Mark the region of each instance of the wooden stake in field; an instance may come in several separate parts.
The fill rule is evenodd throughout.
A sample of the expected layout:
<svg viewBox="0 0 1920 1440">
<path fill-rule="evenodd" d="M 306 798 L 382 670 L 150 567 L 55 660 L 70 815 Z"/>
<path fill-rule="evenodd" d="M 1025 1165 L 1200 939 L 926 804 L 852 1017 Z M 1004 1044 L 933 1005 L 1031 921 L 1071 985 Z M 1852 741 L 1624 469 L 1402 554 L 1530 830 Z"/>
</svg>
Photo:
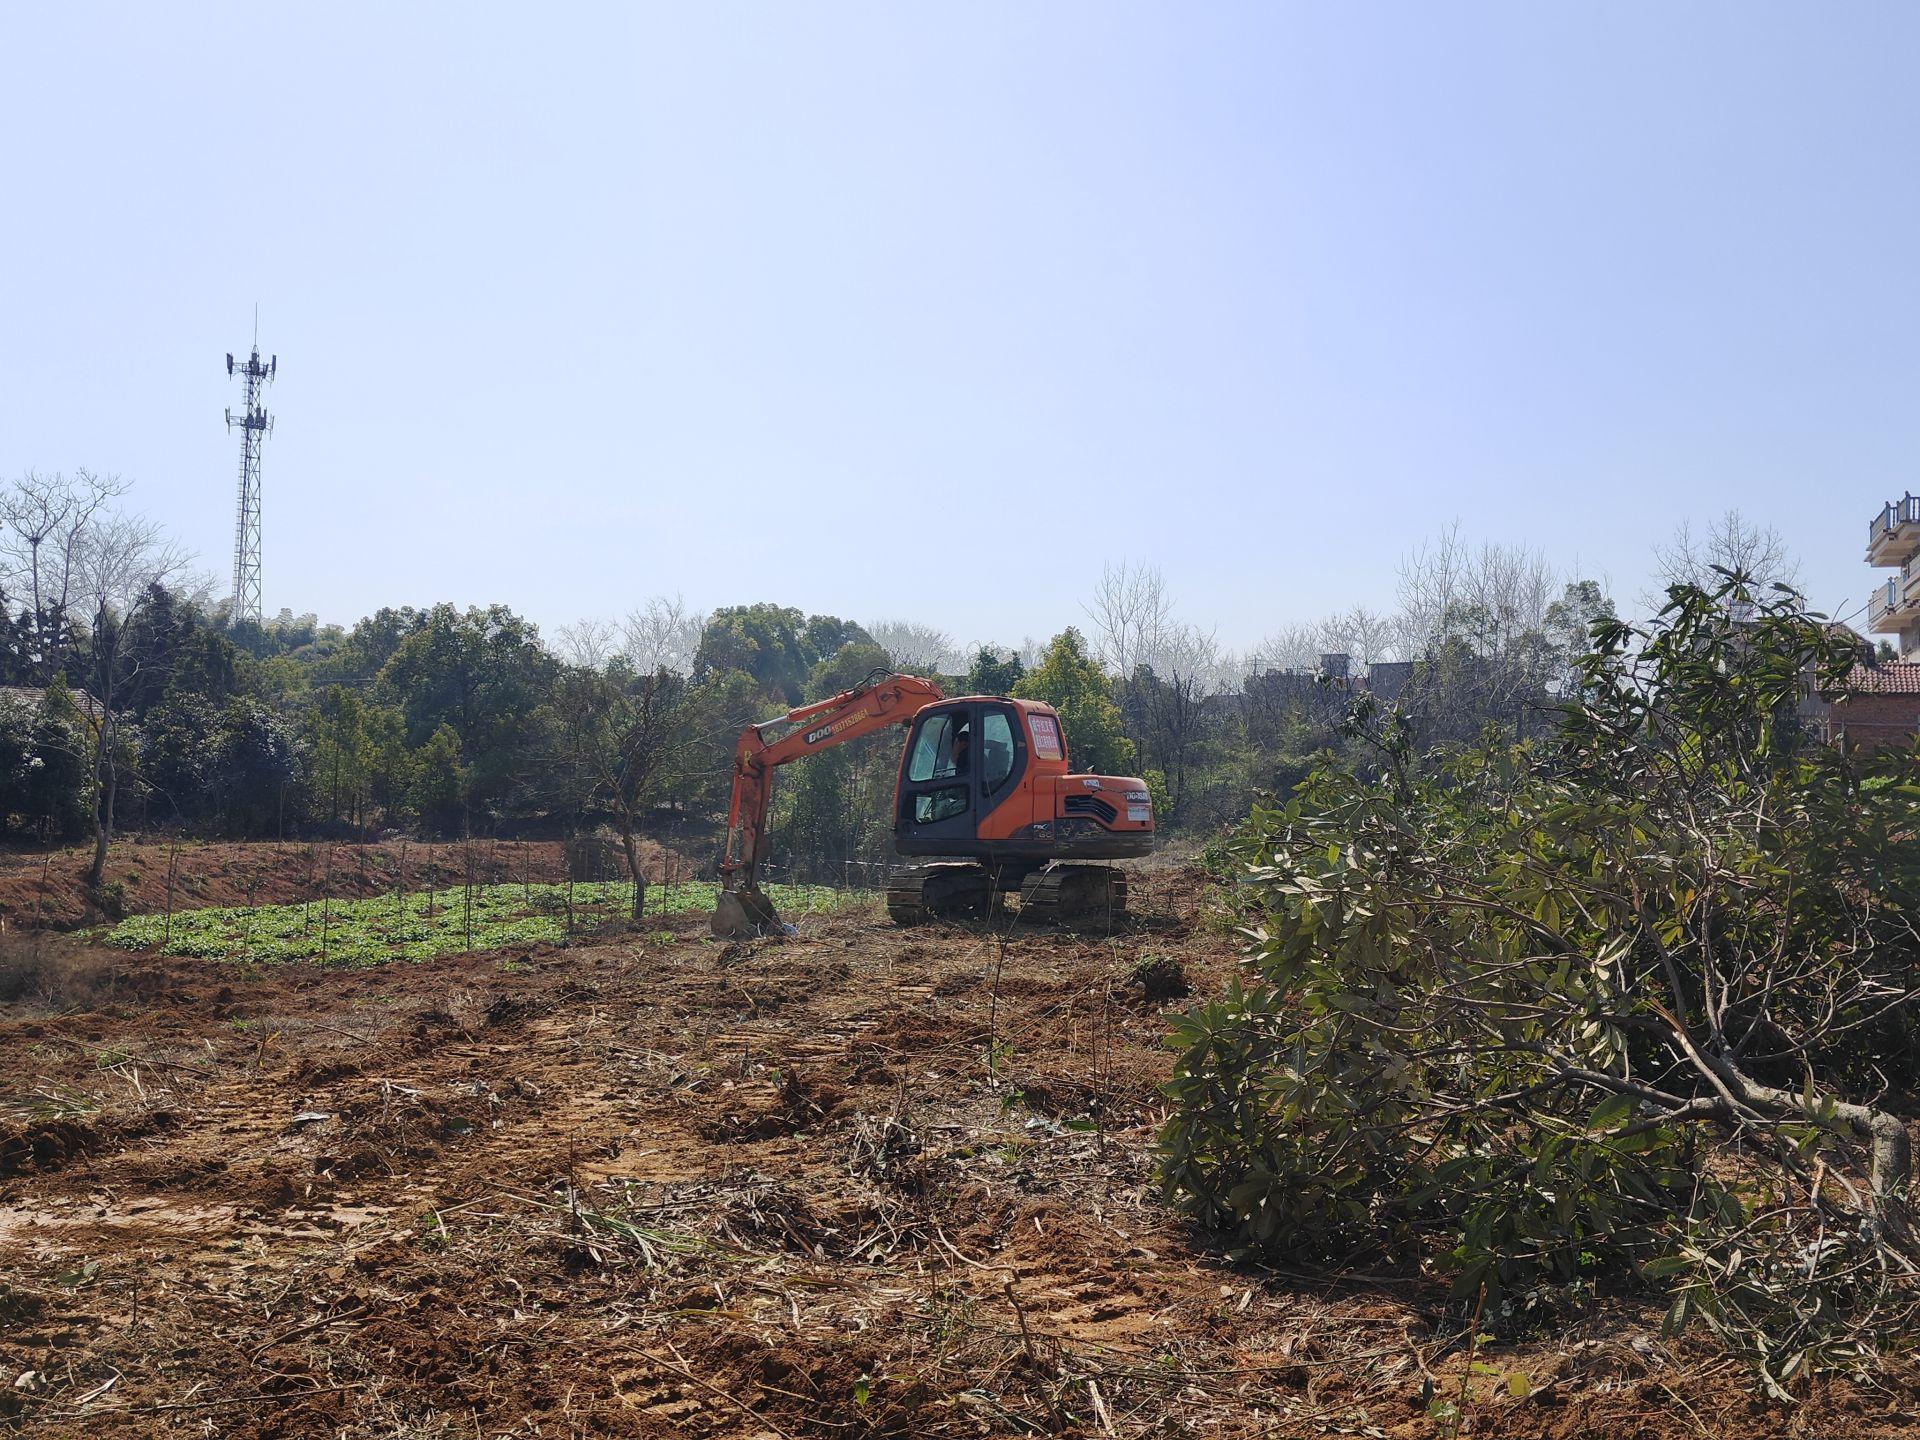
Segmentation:
<svg viewBox="0 0 1920 1440">
<path fill-rule="evenodd" d="M 325 878 L 323 882 L 323 919 L 322 956 L 323 964 L 328 959 L 330 935 L 331 878 L 333 870 L 333 846 L 329 843 L 326 856 Z"/>
<path fill-rule="evenodd" d="M 246 920 L 242 931 L 241 944 L 243 952 L 250 943 L 252 925 L 254 920 L 254 906 L 260 872 L 257 866 L 249 878 L 246 902 Z"/>
<path fill-rule="evenodd" d="M 170 841 L 168 867 L 165 898 L 165 929 L 163 946 L 170 944 L 174 889 L 177 870 L 177 859 L 178 845 L 176 837 Z"/>
<path fill-rule="evenodd" d="M 52 854 L 50 850 L 43 862 L 43 869 L 40 883 L 36 922 L 43 925 L 46 905 L 47 889 Z"/>
<path fill-rule="evenodd" d="M 311 895 L 317 867 L 316 850 L 309 844 L 308 857 L 308 871 L 303 894 L 303 923 L 302 930 L 303 936 L 310 934 L 310 915 Z"/>
<path fill-rule="evenodd" d="M 997 1085 L 997 1066 L 1001 1057 L 998 1030 L 998 1014 L 1001 982 L 1006 952 L 1006 936 L 996 929 L 993 933 L 994 958 L 990 990 L 989 1033 L 988 1037 L 987 1066 L 990 1084 Z"/>
</svg>

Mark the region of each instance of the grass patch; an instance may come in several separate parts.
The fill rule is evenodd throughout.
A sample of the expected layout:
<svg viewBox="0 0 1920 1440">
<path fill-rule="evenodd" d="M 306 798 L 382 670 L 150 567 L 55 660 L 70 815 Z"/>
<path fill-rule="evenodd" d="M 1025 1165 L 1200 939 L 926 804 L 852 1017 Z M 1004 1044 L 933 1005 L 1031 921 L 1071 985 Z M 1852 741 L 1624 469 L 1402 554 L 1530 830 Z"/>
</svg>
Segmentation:
<svg viewBox="0 0 1920 1440">
<path fill-rule="evenodd" d="M 502 884 L 474 889 L 470 916 L 461 890 L 437 892 L 430 903 L 426 893 L 332 901 L 329 917 L 322 903 L 197 909 L 173 914 L 170 940 L 163 915 L 141 915 L 124 920 L 105 934 L 106 942 L 121 949 L 244 963 L 304 961 L 340 966 L 364 966 L 399 961 L 417 962 L 451 954 L 563 941 L 570 935 L 566 886 Z M 573 936 L 625 926 L 633 892 L 627 882 L 577 883 L 573 888 Z M 825 887 L 772 885 L 765 887 L 783 917 L 827 913 L 858 900 L 858 895 Z M 647 889 L 646 916 L 711 911 L 718 887 L 694 883 Z"/>
</svg>

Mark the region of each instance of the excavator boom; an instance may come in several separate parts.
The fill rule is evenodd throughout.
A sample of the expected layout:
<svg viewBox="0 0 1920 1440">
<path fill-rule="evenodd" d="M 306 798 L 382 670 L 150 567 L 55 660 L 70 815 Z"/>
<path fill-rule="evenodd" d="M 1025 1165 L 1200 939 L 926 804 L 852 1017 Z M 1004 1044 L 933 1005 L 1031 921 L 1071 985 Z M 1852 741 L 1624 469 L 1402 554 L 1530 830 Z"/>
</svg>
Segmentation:
<svg viewBox="0 0 1920 1440">
<path fill-rule="evenodd" d="M 935 682 L 914 675 L 875 673 L 866 683 L 827 699 L 794 709 L 779 718 L 746 727 L 738 742 L 734 764 L 726 843 L 721 862 L 722 892 L 711 924 L 715 934 L 736 939 L 777 926 L 775 910 L 758 885 L 758 866 L 764 856 L 772 771 L 782 765 L 890 727 L 908 724 L 923 708 L 946 698 Z"/>
</svg>

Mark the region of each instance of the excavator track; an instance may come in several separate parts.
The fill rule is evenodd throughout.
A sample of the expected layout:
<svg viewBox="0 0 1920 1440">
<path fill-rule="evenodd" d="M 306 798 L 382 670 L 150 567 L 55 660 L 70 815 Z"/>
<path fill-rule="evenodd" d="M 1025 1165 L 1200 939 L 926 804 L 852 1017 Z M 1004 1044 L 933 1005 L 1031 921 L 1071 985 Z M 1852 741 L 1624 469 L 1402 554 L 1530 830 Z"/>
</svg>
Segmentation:
<svg viewBox="0 0 1920 1440">
<path fill-rule="evenodd" d="M 1125 873 L 1113 867 L 1087 864 L 1055 864 L 1027 877 L 1021 887 L 1020 919 L 1027 924 L 1075 926 L 1087 928 L 1110 928 L 1125 917 L 1129 886 Z"/>
<path fill-rule="evenodd" d="M 951 918 L 982 915 L 988 910 L 992 894 L 990 877 L 984 867 L 969 861 L 938 861 L 909 864 L 896 869 L 889 878 L 885 901 L 891 920 L 907 926 L 938 918 Z"/>
</svg>

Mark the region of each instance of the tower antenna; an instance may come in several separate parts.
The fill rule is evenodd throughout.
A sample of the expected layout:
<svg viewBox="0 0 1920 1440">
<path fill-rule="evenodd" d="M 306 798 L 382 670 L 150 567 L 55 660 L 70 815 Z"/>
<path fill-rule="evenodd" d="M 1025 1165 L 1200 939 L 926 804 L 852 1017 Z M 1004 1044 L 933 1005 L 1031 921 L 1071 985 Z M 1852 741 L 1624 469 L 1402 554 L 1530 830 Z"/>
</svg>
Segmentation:
<svg viewBox="0 0 1920 1440">
<path fill-rule="evenodd" d="M 229 430 L 238 426 L 242 431 L 233 579 L 233 597 L 229 620 L 236 625 L 247 620 L 259 625 L 263 618 L 261 590 L 261 450 L 264 437 L 273 431 L 273 417 L 264 409 L 263 390 L 277 375 L 277 354 L 263 363 L 258 347 L 256 303 L 254 344 L 248 359 L 237 367 L 232 353 L 226 354 L 228 376 L 239 375 L 244 383 L 244 412 L 237 418 L 229 408 L 225 414 Z"/>
</svg>

